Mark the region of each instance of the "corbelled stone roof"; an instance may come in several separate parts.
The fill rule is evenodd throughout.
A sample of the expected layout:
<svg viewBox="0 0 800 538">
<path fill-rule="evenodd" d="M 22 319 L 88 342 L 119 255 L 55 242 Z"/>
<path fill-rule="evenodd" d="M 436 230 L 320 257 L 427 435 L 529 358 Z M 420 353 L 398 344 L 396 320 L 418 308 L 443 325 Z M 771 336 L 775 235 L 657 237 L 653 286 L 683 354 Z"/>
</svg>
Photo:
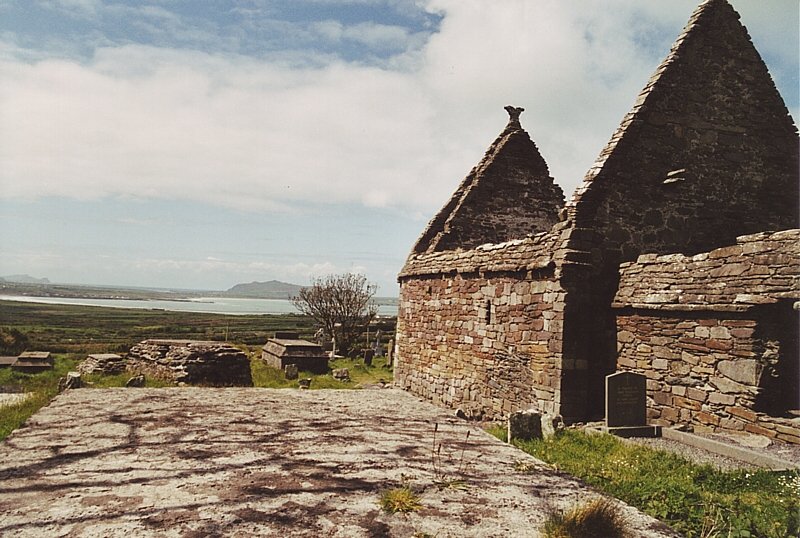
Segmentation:
<svg viewBox="0 0 800 538">
<path fill-rule="evenodd" d="M 619 287 L 613 307 L 630 307 L 660 310 L 745 310 L 755 305 L 774 303 L 782 299 L 800 299 L 800 230 L 793 229 L 777 232 L 767 232 L 739 237 L 736 244 L 693 256 L 675 254 L 658 256 L 650 254 L 640 256 L 637 261 L 621 264 Z"/>
<path fill-rule="evenodd" d="M 505 242 L 548 230 L 558 221 L 558 213 L 564 202 L 563 192 L 549 175 L 548 167 L 528 133 L 520 126 L 519 115 L 524 109 L 506 106 L 510 118 L 506 127 L 490 147 L 484 157 L 463 181 L 450 199 L 430 222 L 412 250 L 412 255 L 460 249 L 471 249 L 483 244 Z"/>
</svg>

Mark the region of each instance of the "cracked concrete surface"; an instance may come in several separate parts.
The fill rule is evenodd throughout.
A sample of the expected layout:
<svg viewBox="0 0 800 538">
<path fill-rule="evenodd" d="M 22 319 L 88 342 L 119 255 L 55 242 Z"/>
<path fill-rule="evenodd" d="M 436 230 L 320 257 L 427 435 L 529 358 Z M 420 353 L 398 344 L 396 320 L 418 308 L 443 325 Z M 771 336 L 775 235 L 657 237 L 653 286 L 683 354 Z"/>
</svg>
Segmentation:
<svg viewBox="0 0 800 538">
<path fill-rule="evenodd" d="M 432 536 L 445 537 L 534 537 L 549 509 L 568 508 L 597 494 L 580 482 L 497 440 L 467 422 L 399 390 L 310 391 L 245 388 L 170 388 L 162 389 L 79 389 L 61 394 L 0 445 L 0 536 L 49 536 L 124 537 L 277 536 L 386 537 Z M 423 509 L 409 514 L 385 514 L 378 505 L 381 491 L 406 483 L 420 493 Z M 656 521 L 623 504 L 637 537 L 678 536 Z M 435 424 L 439 424 L 435 440 L 443 446 L 437 466 L 431 461 Z M 463 487 L 441 487 L 452 480 L 463 480 Z"/>
</svg>

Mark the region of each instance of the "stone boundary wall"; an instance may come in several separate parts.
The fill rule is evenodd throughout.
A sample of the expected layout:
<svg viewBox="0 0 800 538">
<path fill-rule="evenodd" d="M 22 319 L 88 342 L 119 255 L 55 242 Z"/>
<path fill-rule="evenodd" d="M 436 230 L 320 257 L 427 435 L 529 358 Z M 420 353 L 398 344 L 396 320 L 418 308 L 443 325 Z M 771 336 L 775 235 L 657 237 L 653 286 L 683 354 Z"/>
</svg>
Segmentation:
<svg viewBox="0 0 800 538">
<path fill-rule="evenodd" d="M 128 371 L 182 383 L 222 386 L 253 386 L 249 359 L 245 353 L 228 343 L 209 341 L 175 340 L 145 340 L 131 348 L 127 357 Z"/>
<path fill-rule="evenodd" d="M 402 281 L 398 322 L 395 379 L 397 385 L 438 405 L 464 409 L 469 414 L 486 418 L 502 418 L 514 411 L 535 407 L 548 413 L 558 413 L 560 394 L 560 372 L 561 328 L 563 312 L 563 293 L 552 275 L 544 277 L 533 272 L 462 275 L 407 279 Z"/>
</svg>

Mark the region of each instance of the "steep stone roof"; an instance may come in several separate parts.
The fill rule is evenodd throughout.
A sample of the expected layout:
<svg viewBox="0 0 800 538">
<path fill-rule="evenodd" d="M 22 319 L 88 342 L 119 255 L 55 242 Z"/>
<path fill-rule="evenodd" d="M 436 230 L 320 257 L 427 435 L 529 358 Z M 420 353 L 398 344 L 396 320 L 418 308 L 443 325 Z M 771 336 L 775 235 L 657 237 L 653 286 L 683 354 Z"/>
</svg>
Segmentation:
<svg viewBox="0 0 800 538">
<path fill-rule="evenodd" d="M 558 220 L 558 213 L 564 202 L 563 192 L 549 175 L 548 167 L 535 145 L 519 122 L 519 115 L 524 109 L 506 106 L 510 118 L 506 127 L 490 147 L 484 157 L 463 181 L 451 198 L 431 221 L 413 248 L 412 255 L 458 249 L 471 249 L 486 243 L 500 243 L 525 237 L 531 234 L 549 230 Z"/>
<path fill-rule="evenodd" d="M 763 62 L 733 7 L 725 0 L 706 0 L 697 8 L 670 51 L 637 98 L 634 105 L 586 175 L 567 207 L 567 215 L 580 227 L 594 227 L 595 215 L 608 213 L 612 220 L 628 222 L 652 237 L 661 235 L 662 253 L 681 242 L 696 252 L 712 249 L 715 241 L 706 235 L 715 233 L 732 243 L 735 236 L 770 229 L 785 229 L 798 227 L 798 140 L 796 127 Z M 727 210 L 701 216 L 676 216 L 677 222 L 637 222 L 655 200 L 666 198 L 676 205 L 700 207 L 725 203 Z M 666 236 L 681 226 L 686 234 L 671 245 Z M 752 208 L 769 207 L 769 212 Z"/>
<path fill-rule="evenodd" d="M 657 256 L 651 254 L 639 256 L 638 261 L 621 264 L 620 285 L 614 301 L 614 308 L 629 306 L 654 310 L 717 310 L 742 311 L 755 305 L 774 303 L 782 299 L 800 299 L 800 229 L 776 232 L 768 232 L 739 237 L 736 244 L 693 256 L 677 254 Z"/>
</svg>

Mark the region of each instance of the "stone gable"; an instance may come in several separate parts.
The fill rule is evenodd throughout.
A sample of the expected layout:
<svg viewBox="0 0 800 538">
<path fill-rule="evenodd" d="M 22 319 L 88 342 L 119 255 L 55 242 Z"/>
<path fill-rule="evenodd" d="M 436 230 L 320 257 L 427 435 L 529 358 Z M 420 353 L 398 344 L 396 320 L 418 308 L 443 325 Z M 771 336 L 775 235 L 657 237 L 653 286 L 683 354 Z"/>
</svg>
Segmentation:
<svg viewBox="0 0 800 538">
<path fill-rule="evenodd" d="M 558 220 L 558 213 L 564 203 L 563 192 L 549 175 L 548 167 L 528 134 L 521 126 L 518 118 L 523 109 L 506 107 L 511 117 L 506 127 L 488 150 L 485 156 L 463 181 L 451 198 L 432 220 L 412 250 L 412 254 L 446 251 L 457 249 L 471 249 L 486 243 L 497 243 L 524 238 L 530 234 L 549 230 Z"/>
</svg>

